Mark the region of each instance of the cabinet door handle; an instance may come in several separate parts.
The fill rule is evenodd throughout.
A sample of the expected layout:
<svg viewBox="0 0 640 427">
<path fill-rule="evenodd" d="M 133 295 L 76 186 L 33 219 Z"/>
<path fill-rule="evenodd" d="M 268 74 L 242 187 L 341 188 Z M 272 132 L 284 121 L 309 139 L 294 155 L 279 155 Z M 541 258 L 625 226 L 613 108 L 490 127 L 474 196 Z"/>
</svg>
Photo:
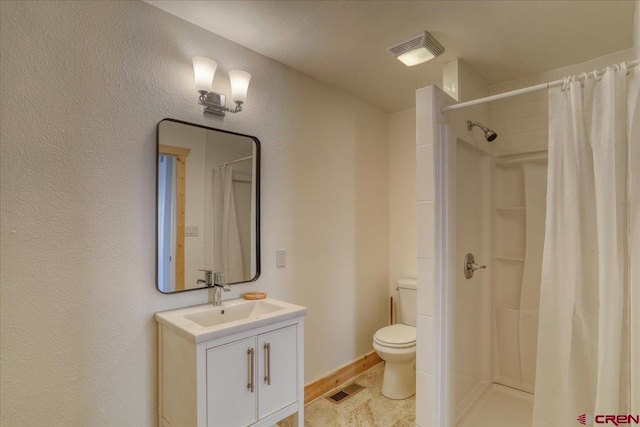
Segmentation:
<svg viewBox="0 0 640 427">
<path fill-rule="evenodd" d="M 252 394 L 254 391 L 254 349 L 250 347 L 247 351 L 248 357 L 248 376 L 249 380 L 247 385 L 248 391 L 249 389 Z"/>
<path fill-rule="evenodd" d="M 271 382 L 270 369 L 270 343 L 265 343 L 264 346 L 265 369 L 265 371 L 264 382 L 268 384 L 269 386 Z"/>
</svg>

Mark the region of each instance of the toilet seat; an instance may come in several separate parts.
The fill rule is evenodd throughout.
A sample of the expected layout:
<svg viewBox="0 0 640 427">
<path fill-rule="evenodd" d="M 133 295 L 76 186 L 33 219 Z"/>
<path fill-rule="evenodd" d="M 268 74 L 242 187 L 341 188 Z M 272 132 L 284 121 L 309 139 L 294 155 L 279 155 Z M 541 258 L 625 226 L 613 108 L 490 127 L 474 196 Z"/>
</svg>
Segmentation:
<svg viewBox="0 0 640 427">
<path fill-rule="evenodd" d="M 415 346 L 416 342 L 416 328 L 414 327 L 402 324 L 396 324 L 379 329 L 374 336 L 374 342 L 381 346 L 389 348 L 405 348 Z"/>
</svg>

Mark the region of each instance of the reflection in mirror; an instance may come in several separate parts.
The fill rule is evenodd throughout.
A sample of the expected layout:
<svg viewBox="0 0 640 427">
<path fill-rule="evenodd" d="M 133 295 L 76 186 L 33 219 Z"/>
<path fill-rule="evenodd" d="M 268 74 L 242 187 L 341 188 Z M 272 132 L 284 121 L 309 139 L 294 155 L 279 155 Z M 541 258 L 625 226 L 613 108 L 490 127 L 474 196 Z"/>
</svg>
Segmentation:
<svg viewBox="0 0 640 427">
<path fill-rule="evenodd" d="M 233 284 L 255 280 L 259 274 L 259 161 L 260 147 L 257 138 L 167 119 L 158 124 L 157 195 L 157 288 L 164 293 L 169 293 L 203 288 L 211 285 L 206 271 L 224 273 L 225 283 Z"/>
</svg>

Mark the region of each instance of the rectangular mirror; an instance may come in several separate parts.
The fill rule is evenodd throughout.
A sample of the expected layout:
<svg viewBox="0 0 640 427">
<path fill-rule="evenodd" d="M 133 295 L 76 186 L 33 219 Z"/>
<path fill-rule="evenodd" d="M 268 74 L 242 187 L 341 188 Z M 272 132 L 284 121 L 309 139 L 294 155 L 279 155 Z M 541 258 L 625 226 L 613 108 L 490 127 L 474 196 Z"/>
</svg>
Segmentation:
<svg viewBox="0 0 640 427">
<path fill-rule="evenodd" d="M 259 209 L 260 142 L 255 137 L 206 127 L 166 118 L 157 125 L 157 287 L 163 294 L 205 288 L 213 275 L 205 272 L 224 273 L 224 283 L 232 284 L 256 280 L 260 274 Z"/>
</svg>

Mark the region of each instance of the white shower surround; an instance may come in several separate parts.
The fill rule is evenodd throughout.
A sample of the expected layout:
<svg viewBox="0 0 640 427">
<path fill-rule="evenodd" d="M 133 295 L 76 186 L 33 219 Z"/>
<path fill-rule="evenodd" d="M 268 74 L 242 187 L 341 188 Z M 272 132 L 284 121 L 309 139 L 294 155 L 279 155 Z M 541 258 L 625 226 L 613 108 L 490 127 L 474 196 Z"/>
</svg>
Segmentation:
<svg viewBox="0 0 640 427">
<path fill-rule="evenodd" d="M 453 390 L 450 386 L 453 376 L 453 347 L 451 341 L 454 332 L 452 328 L 454 312 L 451 269 L 442 263 L 435 263 L 436 258 L 447 260 L 454 258 L 454 231 L 455 218 L 450 205 L 443 203 L 443 196 L 449 192 L 447 186 L 452 180 L 441 181 L 438 176 L 451 177 L 450 161 L 451 147 L 448 130 L 440 109 L 444 99 L 449 98 L 439 87 L 432 86 L 416 91 L 416 138 L 419 169 L 433 172 L 434 180 L 429 173 L 421 175 L 418 169 L 417 191 L 419 196 L 417 201 L 418 267 L 418 303 L 417 341 L 418 349 L 416 363 L 416 427 L 453 425 Z M 432 305 L 420 303 L 428 300 Z M 421 151 L 427 154 L 421 159 Z"/>
<path fill-rule="evenodd" d="M 453 348 L 455 305 L 454 283 L 456 268 L 461 267 L 455 258 L 456 221 L 455 201 L 446 198 L 455 179 L 455 168 L 451 166 L 455 159 L 456 135 L 464 135 L 467 144 L 486 152 L 486 142 L 481 132 L 468 132 L 465 118 L 470 115 L 477 121 L 487 123 L 489 116 L 488 107 L 484 105 L 468 108 L 464 114 L 453 113 L 453 120 L 448 124 L 439 108 L 457 102 L 437 87 L 432 86 L 416 91 L 416 138 L 418 158 L 418 213 L 417 218 L 418 240 L 418 315 L 417 398 L 416 423 L 419 427 L 453 425 L 455 420 L 453 383 L 456 375 Z M 421 157 L 421 150 L 427 150 L 433 155 Z M 454 265 L 447 265 L 439 261 L 443 259 L 448 263 L 451 259 Z M 431 370 L 423 370 L 420 366 L 428 366 Z M 431 362 L 421 365 L 422 360 Z M 488 342 L 491 336 L 485 336 Z"/>
<path fill-rule="evenodd" d="M 454 270 L 455 332 L 454 342 L 455 350 L 454 379 L 456 420 L 458 420 L 490 385 L 492 379 L 491 370 L 492 348 L 493 273 L 495 263 L 492 258 L 493 210 L 493 194 L 492 176 L 493 160 L 489 146 L 486 142 L 481 148 L 476 148 L 461 136 L 454 141 L 455 149 L 455 199 L 455 259 L 458 266 Z M 487 265 L 486 269 L 476 271 L 468 280 L 461 265 L 467 253 L 474 254 L 476 264 Z M 469 137 L 477 134 L 469 132 L 463 137 Z"/>
<path fill-rule="evenodd" d="M 537 346 L 538 312 L 545 223 L 545 212 L 547 161 L 545 151 L 495 158 L 494 181 L 494 205 L 495 213 L 493 291 L 494 322 L 493 341 L 494 348 L 493 377 L 495 382 L 532 393 L 534 392 Z"/>
<path fill-rule="evenodd" d="M 453 314 L 452 310 L 444 310 L 451 297 L 443 281 L 447 280 L 447 265 L 440 271 L 434 271 L 438 266 L 434 266 L 423 275 L 418 267 L 419 301 L 427 301 L 431 299 L 422 292 L 433 292 L 434 306 L 426 308 L 432 312 L 431 323 L 436 326 L 429 330 L 418 329 L 418 340 L 425 340 L 432 353 L 426 356 L 418 354 L 418 360 L 424 357 L 434 359 L 435 372 L 418 372 L 418 400 L 417 426 L 432 426 L 453 425 L 453 405 L 447 404 L 453 401 L 453 396 L 447 388 L 447 378 L 452 376 L 451 353 L 451 343 L 446 336 L 453 331 L 449 327 Z M 439 108 L 452 101 L 438 87 L 428 87 L 417 91 L 417 109 L 418 181 L 418 195 L 429 181 L 419 178 L 425 176 L 425 169 L 435 175 L 451 178 L 451 171 L 447 170 L 448 158 L 451 154 L 444 142 L 452 142 L 453 136 L 452 127 L 461 134 L 462 130 L 459 123 L 453 123 L 451 127 L 446 125 L 446 121 Z M 433 219 L 418 216 L 418 248 L 425 243 L 434 245 L 434 259 L 444 255 L 450 248 L 442 240 L 444 236 L 453 237 L 453 229 L 447 234 L 446 229 L 449 225 L 450 212 L 438 197 L 447 192 L 447 182 L 438 182 L 434 187 L 435 199 Z M 499 86 L 491 89 L 493 94 L 529 85 L 528 80 L 536 82 L 557 79 L 571 70 L 577 73 L 598 68 L 623 60 L 633 59 L 633 51 L 630 49 L 570 67 Z M 517 101 L 507 99 L 494 103 L 496 107 L 506 111 L 520 109 L 523 117 L 536 111 L 546 116 L 546 105 L 536 101 L 547 95 L 528 94 L 520 97 L 520 106 Z M 541 143 L 519 147 L 502 143 L 498 148 L 502 154 L 520 153 L 542 148 Z M 435 161 L 421 163 L 420 146 L 434 145 Z M 541 123 L 542 128 L 519 129 L 515 132 L 546 133 L 546 123 Z M 632 349 L 638 354 L 639 343 L 637 339 Z M 513 131 L 510 126 L 502 135 L 510 135 Z M 418 199 L 418 212 L 423 201 Z M 468 110 L 470 116 L 479 114 Z M 420 266 L 421 260 L 420 253 L 417 260 Z M 638 396 L 637 383 L 634 396 Z M 528 107 L 529 101 L 536 104 Z M 638 299 L 637 293 L 632 298 Z M 492 120 L 494 108 L 492 104 Z"/>
</svg>

